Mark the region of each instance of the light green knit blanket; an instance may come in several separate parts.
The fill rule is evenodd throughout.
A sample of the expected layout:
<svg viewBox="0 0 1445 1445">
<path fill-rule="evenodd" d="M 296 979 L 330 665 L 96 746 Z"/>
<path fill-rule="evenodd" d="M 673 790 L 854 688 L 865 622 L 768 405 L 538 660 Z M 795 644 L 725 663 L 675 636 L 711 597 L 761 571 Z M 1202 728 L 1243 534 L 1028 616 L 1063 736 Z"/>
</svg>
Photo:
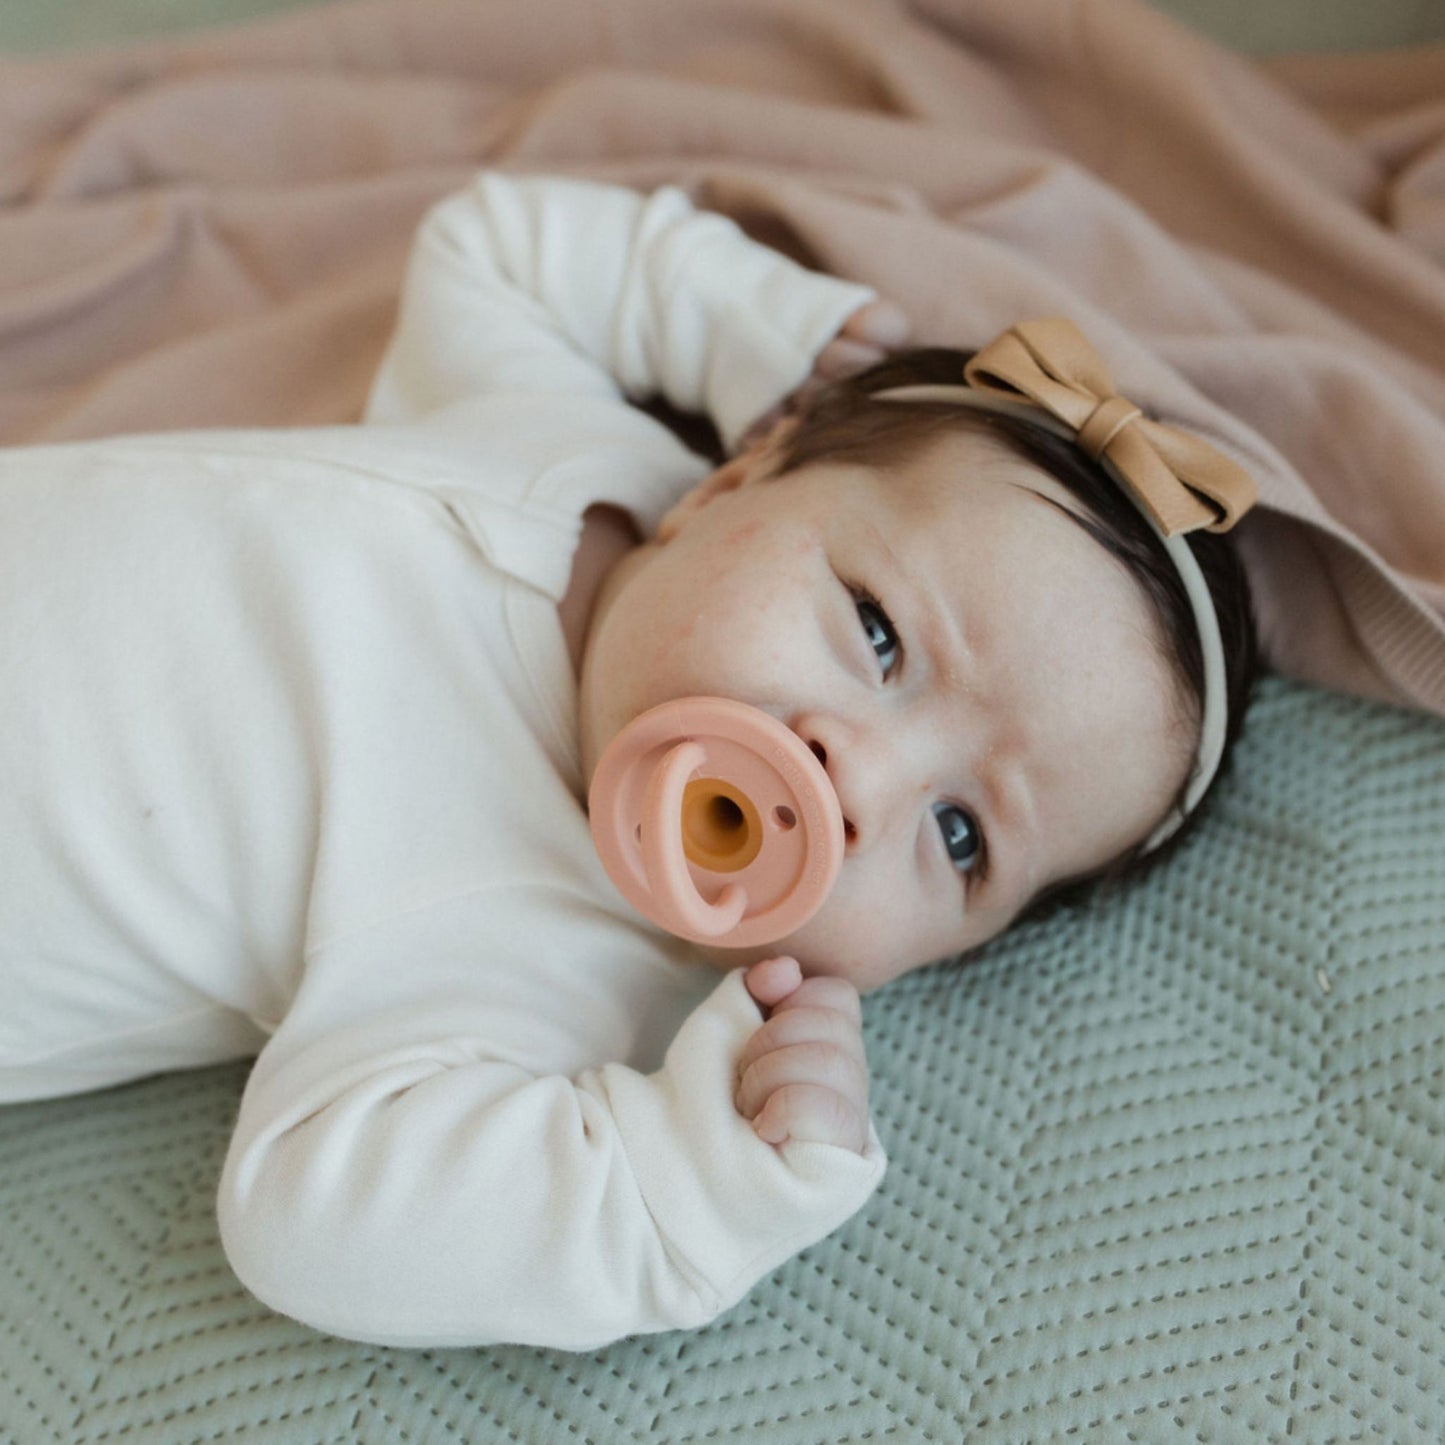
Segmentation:
<svg viewBox="0 0 1445 1445">
<path fill-rule="evenodd" d="M 862 1215 L 759 1285 L 739 1308 L 706 1330 L 627 1341 L 588 1357 L 521 1348 L 410 1352 L 339 1343 L 269 1313 L 234 1281 L 217 1243 L 211 1200 L 246 1069 L 227 1067 L 0 1113 L 0 1440 L 22 1442 L 368 1441 L 747 1442 L 1346 1442 L 1440 1445 L 1445 1421 L 1445 723 L 1275 681 L 1267 684 L 1215 811 L 1174 862 L 1114 898 L 1021 928 L 966 966 L 923 970 L 869 998 L 865 1009 L 876 1121 L 892 1160 L 886 1182 Z"/>
</svg>

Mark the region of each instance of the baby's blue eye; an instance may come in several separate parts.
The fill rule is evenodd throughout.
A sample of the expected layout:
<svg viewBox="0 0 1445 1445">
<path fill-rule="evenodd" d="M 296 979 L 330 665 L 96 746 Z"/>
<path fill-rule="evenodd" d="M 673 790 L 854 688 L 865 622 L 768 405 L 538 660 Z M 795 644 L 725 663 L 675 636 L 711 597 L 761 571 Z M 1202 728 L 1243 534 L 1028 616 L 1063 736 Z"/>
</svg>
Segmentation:
<svg viewBox="0 0 1445 1445">
<path fill-rule="evenodd" d="M 981 833 L 975 819 L 967 812 L 953 804 L 935 804 L 933 810 L 943 835 L 950 858 L 961 871 L 970 871 L 978 861 L 982 850 Z"/>
<path fill-rule="evenodd" d="M 858 597 L 856 601 L 857 609 L 870 643 L 882 664 L 883 676 L 887 678 L 896 664 L 899 645 L 896 633 L 887 615 L 876 601 L 867 597 Z"/>
</svg>

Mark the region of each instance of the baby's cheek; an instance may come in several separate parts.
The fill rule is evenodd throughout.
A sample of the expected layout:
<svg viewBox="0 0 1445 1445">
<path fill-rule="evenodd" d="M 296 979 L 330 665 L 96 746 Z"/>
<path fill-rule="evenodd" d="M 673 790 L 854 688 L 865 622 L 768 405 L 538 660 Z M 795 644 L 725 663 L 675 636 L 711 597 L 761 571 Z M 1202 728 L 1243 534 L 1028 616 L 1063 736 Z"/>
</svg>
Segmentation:
<svg viewBox="0 0 1445 1445">
<path fill-rule="evenodd" d="M 670 628 L 660 629 L 652 635 L 652 648 L 645 664 L 651 676 L 664 675 L 677 669 L 693 650 L 697 628 L 696 616 L 685 616 Z"/>
<path fill-rule="evenodd" d="M 730 549 L 739 549 L 762 538 L 766 529 L 766 524 L 762 518 L 754 518 L 728 531 L 725 545 Z"/>
<path fill-rule="evenodd" d="M 674 696 L 683 691 L 736 697 L 753 703 L 776 692 L 776 679 L 785 675 L 791 663 L 781 632 L 770 620 L 768 602 L 754 591 L 741 592 L 730 589 L 714 589 L 709 595 L 692 602 L 667 624 L 653 651 L 653 670 L 669 679 Z"/>
<path fill-rule="evenodd" d="M 946 905 L 931 908 L 927 900 L 916 893 L 907 896 L 897 884 L 882 885 L 870 892 L 850 887 L 846 868 L 833 894 L 810 922 L 775 947 L 798 958 L 807 974 L 831 974 L 848 978 L 864 994 L 920 967 L 954 956 L 974 944 L 969 940 L 967 919 Z"/>
<path fill-rule="evenodd" d="M 707 611 L 683 599 L 677 599 L 673 604 L 665 607 L 638 640 L 633 652 L 640 674 L 638 681 L 645 696 L 653 703 L 684 696 L 703 694 L 718 690 L 710 679 L 716 670 L 711 659 L 716 650 L 710 635 L 710 620 Z"/>
<path fill-rule="evenodd" d="M 837 975 L 857 982 L 860 977 L 871 976 L 899 945 L 901 930 L 876 903 L 861 897 L 842 877 L 832 894 L 812 920 L 775 947 L 798 958 L 806 973 Z"/>
</svg>

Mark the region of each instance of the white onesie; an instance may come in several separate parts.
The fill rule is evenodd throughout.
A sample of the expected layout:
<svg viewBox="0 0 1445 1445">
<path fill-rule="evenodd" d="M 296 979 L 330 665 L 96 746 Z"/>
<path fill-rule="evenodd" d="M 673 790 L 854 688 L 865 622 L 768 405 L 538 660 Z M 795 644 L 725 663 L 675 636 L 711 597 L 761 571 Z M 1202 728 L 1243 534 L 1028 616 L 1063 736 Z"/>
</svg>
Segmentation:
<svg viewBox="0 0 1445 1445">
<path fill-rule="evenodd" d="M 733 1060 L 761 1019 L 737 972 L 720 976 L 625 905 L 595 858 L 582 801 L 574 677 L 558 615 L 586 507 L 602 501 L 628 508 L 645 532 L 710 466 L 629 401 L 655 396 L 713 417 L 730 451 L 749 423 L 805 377 L 817 352 L 873 290 L 806 271 L 668 187 L 652 195 L 575 181 L 485 174 L 430 214 L 414 248 L 398 326 L 361 428 L 191 432 L 0 452 L 0 1102 L 73 1092 L 258 1052 L 220 1185 L 221 1238 L 240 1279 L 275 1308 L 338 1336 L 413 1346 L 513 1341 L 587 1350 L 627 1334 L 699 1325 L 736 1302 L 756 1280 L 860 1208 L 885 1167 L 876 1134 L 865 1157 L 823 1144 L 765 1145 L 732 1107 Z"/>
</svg>

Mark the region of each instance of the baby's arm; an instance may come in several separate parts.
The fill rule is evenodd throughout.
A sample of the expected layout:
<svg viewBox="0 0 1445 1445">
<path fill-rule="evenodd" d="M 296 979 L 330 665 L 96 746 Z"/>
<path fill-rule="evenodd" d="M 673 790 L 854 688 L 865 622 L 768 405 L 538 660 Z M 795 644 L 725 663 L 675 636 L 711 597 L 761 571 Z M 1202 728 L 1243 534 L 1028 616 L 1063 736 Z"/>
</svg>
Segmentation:
<svg viewBox="0 0 1445 1445">
<path fill-rule="evenodd" d="M 329 1333 L 387 1344 L 418 1346 L 519 1342 L 583 1351 L 634 1333 L 699 1326 L 733 1305 L 765 1274 L 842 1223 L 864 1203 L 884 1171 L 883 1151 L 870 1128 L 861 1151 L 799 1136 L 777 1147 L 761 1138 L 735 1104 L 738 1063 L 763 1022 L 740 969 L 725 976 L 679 1027 L 660 1067 L 647 1074 L 620 1062 L 579 1067 L 578 1056 L 622 1056 L 646 994 L 609 996 L 612 965 L 594 951 L 585 965 L 520 954 L 515 940 L 533 931 L 511 919 L 512 948 L 485 936 L 496 905 L 484 895 L 445 903 L 329 945 L 310 961 L 302 993 L 260 1058 L 247 1088 L 219 1193 L 222 1240 L 240 1280 L 273 1307 Z M 585 943 L 586 916 L 577 916 L 575 943 Z"/>
<path fill-rule="evenodd" d="M 754 421 L 809 377 L 816 358 L 856 312 L 877 298 L 873 289 L 810 271 L 748 236 L 728 217 L 696 210 L 682 190 L 666 186 L 649 195 L 621 187 L 556 177 L 514 176 L 484 170 L 473 184 L 434 207 L 420 229 L 408 268 L 396 333 L 375 379 L 366 420 L 390 424 L 428 418 L 468 400 L 498 393 L 641 400 L 660 394 L 680 410 L 709 414 L 731 452 Z"/>
</svg>

